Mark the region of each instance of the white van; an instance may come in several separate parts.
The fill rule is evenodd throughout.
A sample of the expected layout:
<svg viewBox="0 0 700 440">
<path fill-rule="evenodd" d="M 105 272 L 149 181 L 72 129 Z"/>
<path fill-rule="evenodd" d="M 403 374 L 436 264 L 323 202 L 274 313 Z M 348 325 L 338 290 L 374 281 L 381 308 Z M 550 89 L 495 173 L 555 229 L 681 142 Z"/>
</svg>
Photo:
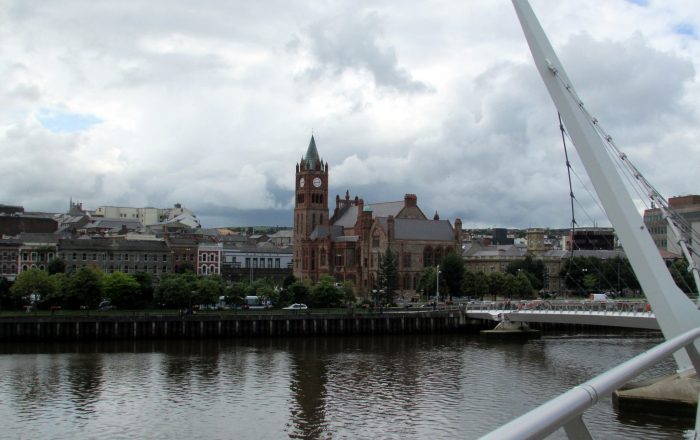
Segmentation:
<svg viewBox="0 0 700 440">
<path fill-rule="evenodd" d="M 607 295 L 606 294 L 598 293 L 591 293 L 589 296 L 589 301 L 607 301 L 608 299 Z"/>
</svg>

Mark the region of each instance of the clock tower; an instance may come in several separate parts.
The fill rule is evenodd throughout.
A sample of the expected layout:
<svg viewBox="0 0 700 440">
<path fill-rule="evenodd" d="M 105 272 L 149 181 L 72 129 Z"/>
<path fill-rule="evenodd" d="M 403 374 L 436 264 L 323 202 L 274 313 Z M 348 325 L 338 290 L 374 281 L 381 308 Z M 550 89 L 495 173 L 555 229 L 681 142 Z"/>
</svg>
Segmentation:
<svg viewBox="0 0 700 440">
<path fill-rule="evenodd" d="M 296 170 L 294 222 L 294 276 L 299 279 L 311 279 L 316 281 L 318 268 L 316 252 L 309 237 L 316 227 L 329 225 L 328 206 L 328 164 L 320 160 L 313 135 L 312 136 L 306 154 L 296 166 Z"/>
</svg>

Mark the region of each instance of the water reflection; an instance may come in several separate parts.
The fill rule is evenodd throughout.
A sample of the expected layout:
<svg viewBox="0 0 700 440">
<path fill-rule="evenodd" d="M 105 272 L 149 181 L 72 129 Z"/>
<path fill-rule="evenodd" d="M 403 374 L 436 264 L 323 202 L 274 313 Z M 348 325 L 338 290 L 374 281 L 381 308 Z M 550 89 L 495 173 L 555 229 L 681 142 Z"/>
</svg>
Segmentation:
<svg viewBox="0 0 700 440">
<path fill-rule="evenodd" d="M 476 438 L 542 402 L 657 343 L 659 338 L 621 333 L 612 336 L 555 334 L 539 340 L 513 342 L 493 341 L 473 335 L 417 335 L 411 336 L 214 340 L 127 341 L 86 344 L 0 344 L 0 416 L 10 438 L 300 438 L 363 438 L 367 437 L 438 438 Z M 584 416 L 595 436 L 603 438 L 664 438 L 681 435 L 689 423 L 619 416 L 605 401 Z M 673 371 L 672 363 L 660 366 L 655 373 Z"/>
</svg>

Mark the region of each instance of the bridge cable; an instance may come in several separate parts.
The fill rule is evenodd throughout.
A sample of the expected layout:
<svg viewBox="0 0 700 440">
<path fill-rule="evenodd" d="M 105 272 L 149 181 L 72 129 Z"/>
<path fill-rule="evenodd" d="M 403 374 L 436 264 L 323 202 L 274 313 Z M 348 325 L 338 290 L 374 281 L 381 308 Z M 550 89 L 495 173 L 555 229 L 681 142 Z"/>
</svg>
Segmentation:
<svg viewBox="0 0 700 440">
<path fill-rule="evenodd" d="M 567 266 L 567 271 L 564 277 L 564 281 L 570 279 L 580 291 L 585 291 L 584 287 L 576 279 L 572 277 L 570 272 L 573 265 L 581 272 L 587 272 L 588 268 L 584 268 L 577 264 L 574 258 L 575 242 L 573 238 L 575 234 L 575 228 L 577 224 L 575 217 L 575 210 L 574 203 L 578 205 L 592 224 L 596 223 L 584 207 L 574 195 L 571 176 L 572 172 L 603 214 L 606 214 L 599 200 L 594 195 L 573 168 L 569 159 L 566 138 L 571 139 L 563 124 L 560 113 L 558 113 L 559 128 L 561 133 L 567 169 L 567 174 L 570 193 L 570 198 L 572 218 L 571 223 L 571 251 L 569 257 L 569 263 Z M 594 265 L 599 280 L 598 285 L 605 285 L 612 289 L 614 284 L 609 281 L 601 269 L 600 265 Z M 587 236 L 586 240 L 592 244 L 591 238 Z M 618 281 L 620 278 L 620 273 L 618 268 Z M 625 281 L 625 287 L 629 289 L 629 287 Z"/>
<path fill-rule="evenodd" d="M 571 85 L 564 81 L 556 69 L 551 69 L 555 76 L 562 84 L 569 93 L 593 128 L 604 141 L 609 150 L 609 154 L 616 156 L 625 166 L 629 174 L 637 181 L 637 185 L 646 192 L 646 196 L 639 199 L 643 200 L 648 198 L 659 207 L 663 218 L 668 224 L 676 238 L 681 250 L 689 265 L 689 270 L 692 274 L 697 288 L 700 290 L 700 269 L 691 255 L 699 255 L 697 251 L 692 248 L 693 238 L 696 238 L 695 243 L 699 242 L 700 233 L 694 231 L 687 220 L 671 209 L 667 201 L 661 194 L 641 173 L 628 158 L 626 154 L 621 151 L 614 142 L 612 137 L 601 127 L 596 118 L 592 116 L 584 106 L 583 102 L 578 96 Z M 700 307 L 700 296 L 698 296 L 698 304 Z"/>
</svg>

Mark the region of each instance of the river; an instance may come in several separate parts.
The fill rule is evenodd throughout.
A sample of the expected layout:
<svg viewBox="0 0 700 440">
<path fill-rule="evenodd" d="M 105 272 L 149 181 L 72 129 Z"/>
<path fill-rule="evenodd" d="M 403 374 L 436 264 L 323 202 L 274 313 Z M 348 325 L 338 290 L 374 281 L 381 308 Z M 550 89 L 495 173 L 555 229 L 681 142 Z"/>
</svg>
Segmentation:
<svg viewBox="0 0 700 440">
<path fill-rule="evenodd" d="M 527 342 L 497 342 L 473 334 L 260 339 L 132 341 L 90 343 L 0 344 L 0 416 L 3 439 L 182 439 L 379 438 L 424 439 L 476 438 L 568 389 L 662 341 L 656 334 L 629 332 L 555 332 Z M 618 414 L 608 398 L 583 416 L 594 438 L 619 439 L 639 438 L 652 439 L 682 438 L 693 421 Z M 671 359 L 649 372 L 648 377 L 674 372 Z M 566 438 L 561 430 L 550 438 Z"/>
</svg>

